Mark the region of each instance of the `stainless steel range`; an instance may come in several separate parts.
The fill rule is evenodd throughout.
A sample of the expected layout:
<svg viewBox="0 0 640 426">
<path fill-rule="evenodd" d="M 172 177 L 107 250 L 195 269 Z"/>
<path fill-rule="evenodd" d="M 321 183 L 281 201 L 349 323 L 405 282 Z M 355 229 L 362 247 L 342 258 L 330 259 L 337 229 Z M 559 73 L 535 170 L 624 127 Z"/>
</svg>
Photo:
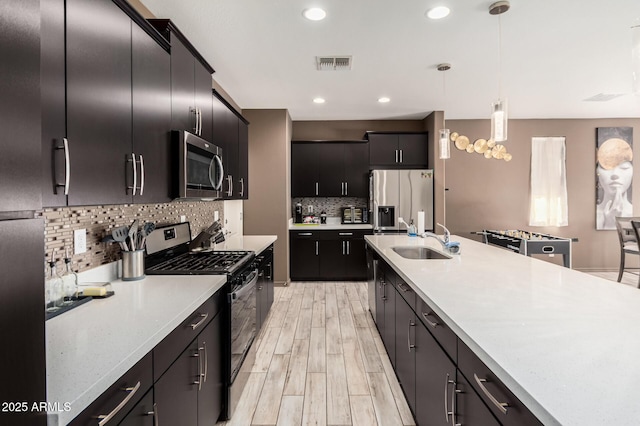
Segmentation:
<svg viewBox="0 0 640 426">
<path fill-rule="evenodd" d="M 256 318 L 256 284 L 258 280 L 258 266 L 255 260 L 255 253 L 251 251 L 219 251 L 198 247 L 190 250 L 191 243 L 189 222 L 157 228 L 147 239 L 146 274 L 151 275 L 227 275 L 227 305 L 222 314 L 226 316 L 223 337 L 223 348 L 227 348 L 223 358 L 223 375 L 226 379 L 223 406 L 223 418 L 228 419 L 232 415 L 248 376 L 241 373 L 241 367 L 251 351 L 255 355 L 255 348 L 251 347 L 257 333 Z"/>
</svg>

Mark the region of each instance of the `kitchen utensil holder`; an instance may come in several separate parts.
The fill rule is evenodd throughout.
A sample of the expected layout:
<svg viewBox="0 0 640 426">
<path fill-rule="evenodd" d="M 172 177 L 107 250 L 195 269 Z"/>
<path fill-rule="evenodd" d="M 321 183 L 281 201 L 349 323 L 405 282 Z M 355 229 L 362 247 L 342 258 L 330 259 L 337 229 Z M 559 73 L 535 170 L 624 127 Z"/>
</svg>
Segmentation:
<svg viewBox="0 0 640 426">
<path fill-rule="evenodd" d="M 131 281 L 140 280 L 145 278 L 144 254 L 144 250 L 137 250 L 133 251 L 122 251 L 122 281 Z"/>
</svg>

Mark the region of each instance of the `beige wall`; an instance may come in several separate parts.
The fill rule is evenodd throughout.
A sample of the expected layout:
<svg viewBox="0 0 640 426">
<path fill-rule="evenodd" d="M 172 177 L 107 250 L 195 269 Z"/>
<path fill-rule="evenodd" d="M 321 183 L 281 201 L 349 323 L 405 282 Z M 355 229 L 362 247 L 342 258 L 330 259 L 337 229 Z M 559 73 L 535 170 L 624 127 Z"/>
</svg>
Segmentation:
<svg viewBox="0 0 640 426">
<path fill-rule="evenodd" d="M 615 231 L 595 231 L 595 135 L 597 127 L 634 126 L 637 146 L 640 126 L 640 119 L 581 119 L 517 120 L 511 119 L 509 123 L 509 141 L 505 144 L 514 157 L 511 162 L 488 160 L 478 154 L 467 154 L 452 147 L 451 159 L 446 161 L 447 211 L 447 224 L 452 231 L 466 237 L 470 232 L 485 229 L 529 229 L 560 236 L 578 238 L 579 242 L 573 245 L 573 267 L 581 270 L 606 269 L 616 270 L 619 262 L 619 247 Z M 569 225 L 565 227 L 529 227 L 528 218 L 531 139 L 535 136 L 566 136 L 566 164 L 569 211 Z M 448 120 L 447 125 L 451 130 L 468 136 L 471 141 L 481 137 L 487 138 L 489 134 L 489 120 Z M 640 215 L 640 173 L 636 172 L 633 185 L 635 189 L 634 208 L 636 215 Z"/>
<path fill-rule="evenodd" d="M 244 202 L 244 235 L 277 235 L 278 239 L 274 245 L 275 282 L 280 285 L 289 282 L 288 225 L 291 209 L 290 184 L 290 158 L 291 120 L 287 110 L 260 110 L 244 109 L 243 114 L 250 123 L 249 132 L 249 199 Z"/>
</svg>

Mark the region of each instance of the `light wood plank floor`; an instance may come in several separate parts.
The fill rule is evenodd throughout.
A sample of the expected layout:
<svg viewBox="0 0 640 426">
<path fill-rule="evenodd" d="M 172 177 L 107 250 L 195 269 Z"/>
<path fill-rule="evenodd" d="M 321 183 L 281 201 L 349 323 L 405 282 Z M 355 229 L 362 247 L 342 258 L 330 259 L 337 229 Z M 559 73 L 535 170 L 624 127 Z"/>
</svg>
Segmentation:
<svg viewBox="0 0 640 426">
<path fill-rule="evenodd" d="M 217 426 L 284 425 L 361 425 L 372 426 L 415 425 L 414 421 L 368 309 L 367 286 L 365 282 L 294 282 L 286 287 L 276 287 L 272 309 L 256 341 L 257 358 L 235 414 L 229 422 L 219 422 Z"/>
</svg>

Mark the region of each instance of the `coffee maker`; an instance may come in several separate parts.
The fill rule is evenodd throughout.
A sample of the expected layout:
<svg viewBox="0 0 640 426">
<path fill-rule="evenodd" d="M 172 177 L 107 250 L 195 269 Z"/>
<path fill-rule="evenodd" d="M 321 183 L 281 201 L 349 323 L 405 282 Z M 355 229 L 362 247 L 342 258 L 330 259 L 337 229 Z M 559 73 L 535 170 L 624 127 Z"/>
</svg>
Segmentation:
<svg viewBox="0 0 640 426">
<path fill-rule="evenodd" d="M 302 208 L 302 204 L 300 203 L 296 203 L 295 208 L 295 216 L 294 223 L 303 223 Z"/>
</svg>

